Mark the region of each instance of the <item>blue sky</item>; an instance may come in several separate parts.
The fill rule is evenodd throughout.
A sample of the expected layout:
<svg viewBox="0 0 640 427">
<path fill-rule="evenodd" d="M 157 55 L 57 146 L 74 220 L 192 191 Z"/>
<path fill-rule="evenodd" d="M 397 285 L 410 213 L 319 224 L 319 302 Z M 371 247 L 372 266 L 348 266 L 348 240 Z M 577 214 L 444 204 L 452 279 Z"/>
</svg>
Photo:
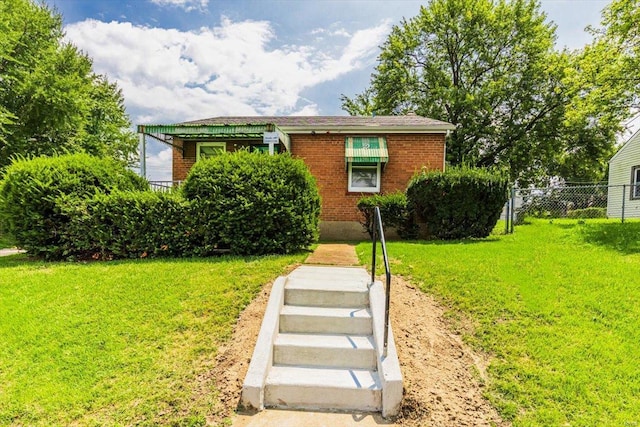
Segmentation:
<svg viewBox="0 0 640 427">
<path fill-rule="evenodd" d="M 381 45 L 394 24 L 416 15 L 424 1 L 402 0 L 279 0 L 45 0 L 63 15 L 67 38 L 93 58 L 95 71 L 106 75 L 122 89 L 128 111 L 134 124 L 169 123 L 221 115 L 346 115 L 340 108 L 340 94 L 352 96 L 367 87 Z M 610 2 L 606 0 L 542 0 L 542 9 L 557 26 L 558 47 L 580 48 L 592 39 L 583 29 L 588 25 L 598 26 L 601 10 Z M 170 151 L 165 147 L 151 145 L 148 150 L 147 168 L 150 179 L 169 179 Z"/>
</svg>

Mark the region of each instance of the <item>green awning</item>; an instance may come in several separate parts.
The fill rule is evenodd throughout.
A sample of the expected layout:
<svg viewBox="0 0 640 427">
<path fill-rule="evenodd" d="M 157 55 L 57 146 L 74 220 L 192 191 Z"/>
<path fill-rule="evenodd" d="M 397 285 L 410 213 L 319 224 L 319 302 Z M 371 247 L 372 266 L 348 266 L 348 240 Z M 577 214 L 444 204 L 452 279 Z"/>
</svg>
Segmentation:
<svg viewBox="0 0 640 427">
<path fill-rule="evenodd" d="M 365 163 L 381 163 L 388 162 L 388 153 L 386 139 L 382 137 L 347 137 L 345 141 L 345 161 L 348 163 L 360 164 Z"/>
</svg>

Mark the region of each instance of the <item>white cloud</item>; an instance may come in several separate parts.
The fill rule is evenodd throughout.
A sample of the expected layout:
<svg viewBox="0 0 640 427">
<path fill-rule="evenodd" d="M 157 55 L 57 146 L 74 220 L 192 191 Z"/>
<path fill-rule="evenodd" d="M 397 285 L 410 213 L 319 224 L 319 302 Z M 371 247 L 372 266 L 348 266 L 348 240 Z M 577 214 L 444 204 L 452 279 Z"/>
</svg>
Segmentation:
<svg viewBox="0 0 640 427">
<path fill-rule="evenodd" d="M 107 22 L 87 20 L 69 25 L 65 28 L 68 39 L 92 56 L 96 72 L 106 74 L 122 88 L 128 108 L 135 122 L 173 122 L 222 115 L 319 114 L 318 107 L 314 102 L 303 99 L 300 92 L 323 83 L 334 80 L 347 73 L 371 64 L 374 60 L 377 48 L 389 31 L 389 22 L 356 32 L 342 44 L 327 46 L 296 45 L 276 46 L 276 36 L 270 23 L 265 21 L 249 21 L 234 22 L 223 17 L 219 26 L 190 31 L 137 26 L 127 22 Z"/>
<path fill-rule="evenodd" d="M 181 7 L 187 11 L 191 11 L 195 9 L 200 10 L 205 10 L 208 5 L 209 0 L 150 0 L 151 2 L 160 6 L 170 6 Z"/>
<path fill-rule="evenodd" d="M 172 176 L 171 166 L 172 164 L 172 148 L 166 148 L 155 154 L 147 154 L 146 159 L 146 176 L 153 181 L 172 181 Z"/>
</svg>

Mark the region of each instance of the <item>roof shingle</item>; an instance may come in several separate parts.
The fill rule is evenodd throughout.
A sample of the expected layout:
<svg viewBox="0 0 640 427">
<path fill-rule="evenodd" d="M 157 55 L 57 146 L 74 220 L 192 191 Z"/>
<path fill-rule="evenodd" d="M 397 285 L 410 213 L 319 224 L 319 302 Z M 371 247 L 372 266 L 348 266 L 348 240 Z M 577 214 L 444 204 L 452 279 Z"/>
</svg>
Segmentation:
<svg viewBox="0 0 640 427">
<path fill-rule="evenodd" d="M 221 125 L 226 124 L 230 125 L 251 124 L 274 124 L 284 129 L 291 128 L 348 128 L 352 127 L 359 128 L 365 127 L 394 128 L 418 128 L 438 130 L 452 130 L 456 127 L 449 123 L 412 114 L 399 116 L 222 116 L 185 122 L 181 125 Z"/>
</svg>

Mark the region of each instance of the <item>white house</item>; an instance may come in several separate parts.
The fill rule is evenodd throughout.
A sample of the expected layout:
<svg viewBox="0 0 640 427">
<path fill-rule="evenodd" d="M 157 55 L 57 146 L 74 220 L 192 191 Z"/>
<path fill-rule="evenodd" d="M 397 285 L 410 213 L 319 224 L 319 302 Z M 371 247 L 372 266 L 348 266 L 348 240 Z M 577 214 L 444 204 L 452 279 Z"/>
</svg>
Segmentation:
<svg viewBox="0 0 640 427">
<path fill-rule="evenodd" d="M 609 161 L 609 169 L 608 184 L 609 186 L 607 208 L 607 216 L 610 218 L 640 218 L 640 129 L 627 141 Z"/>
</svg>

